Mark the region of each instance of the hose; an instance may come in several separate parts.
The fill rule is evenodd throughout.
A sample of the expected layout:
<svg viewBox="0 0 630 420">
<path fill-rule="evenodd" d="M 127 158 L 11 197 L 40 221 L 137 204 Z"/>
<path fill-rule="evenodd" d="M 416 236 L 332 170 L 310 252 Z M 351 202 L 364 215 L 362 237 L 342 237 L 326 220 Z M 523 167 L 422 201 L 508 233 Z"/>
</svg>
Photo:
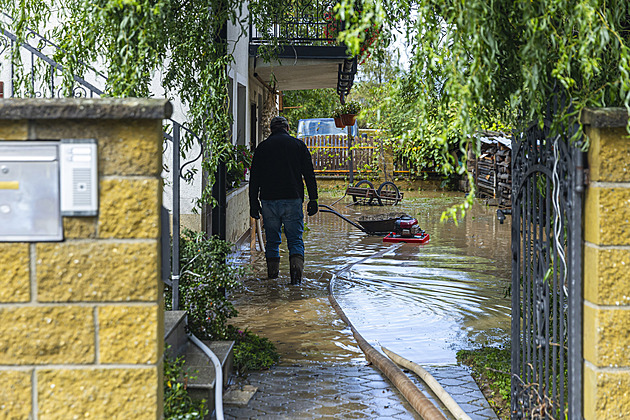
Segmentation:
<svg viewBox="0 0 630 420">
<path fill-rule="evenodd" d="M 215 404 L 216 420 L 224 420 L 223 405 L 223 388 L 222 367 L 220 362 L 216 355 L 212 351 L 211 349 L 195 336 L 188 332 L 188 336 L 192 342 L 196 345 L 210 358 L 213 363 L 215 371 Z"/>
<path fill-rule="evenodd" d="M 341 273 L 348 270 L 354 265 L 394 250 L 403 245 L 401 244 L 396 244 L 382 250 L 371 256 L 350 264 L 335 273 L 328 286 L 329 295 L 328 296 L 331 304 L 341 318 L 350 328 L 359 346 L 366 356 L 366 359 L 379 369 L 396 387 L 407 400 L 418 414 L 426 420 L 446 420 L 445 416 L 401 370 L 398 366 L 371 346 L 357 331 L 347 317 L 339 305 L 332 293 L 332 285 L 336 277 Z"/>
<path fill-rule="evenodd" d="M 467 415 L 457 403 L 429 373 L 418 364 L 408 360 L 393 352 L 384 347 L 381 347 L 384 353 L 393 361 L 397 364 L 406 368 L 414 372 L 424 381 L 447 408 L 456 418 L 458 420 L 471 420 L 471 417 Z"/>
</svg>

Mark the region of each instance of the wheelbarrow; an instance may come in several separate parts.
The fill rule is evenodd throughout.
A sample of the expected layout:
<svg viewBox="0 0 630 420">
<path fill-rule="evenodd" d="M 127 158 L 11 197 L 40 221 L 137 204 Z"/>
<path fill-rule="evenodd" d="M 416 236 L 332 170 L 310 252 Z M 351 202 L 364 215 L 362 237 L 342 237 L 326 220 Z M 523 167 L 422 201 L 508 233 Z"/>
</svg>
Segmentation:
<svg viewBox="0 0 630 420">
<path fill-rule="evenodd" d="M 344 216 L 328 205 L 319 204 L 319 211 L 325 213 L 331 213 L 339 217 L 352 225 L 358 229 L 370 235 L 385 234 L 389 233 L 395 230 L 395 221 L 408 214 L 399 212 L 395 213 L 389 213 L 367 216 L 363 216 L 357 219 L 356 222 L 351 220 Z"/>
<path fill-rule="evenodd" d="M 334 205 L 347 195 L 351 196 L 354 201 L 350 204 L 369 205 L 397 205 L 403 198 L 403 194 L 393 182 L 389 181 L 384 181 L 377 189 L 369 180 L 361 180 L 354 185 L 348 186 L 344 195 L 332 204 Z"/>
</svg>

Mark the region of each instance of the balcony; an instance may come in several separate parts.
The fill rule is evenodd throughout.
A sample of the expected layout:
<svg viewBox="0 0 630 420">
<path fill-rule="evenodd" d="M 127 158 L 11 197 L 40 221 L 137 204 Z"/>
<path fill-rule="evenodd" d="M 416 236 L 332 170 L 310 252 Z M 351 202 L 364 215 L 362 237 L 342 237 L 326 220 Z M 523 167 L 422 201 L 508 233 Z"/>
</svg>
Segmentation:
<svg viewBox="0 0 630 420">
<path fill-rule="evenodd" d="M 332 9 L 336 2 L 328 1 L 298 0 L 277 5 L 278 9 L 269 14 L 270 29 L 262 32 L 250 23 L 249 40 L 250 71 L 266 81 L 270 79 L 273 72 L 279 90 L 290 90 L 328 88 L 336 88 L 339 95 L 349 93 L 356 71 L 356 59 L 347 55 L 346 47 L 337 43 L 336 36 L 339 28 L 333 17 Z M 275 51 L 277 57 L 267 62 L 262 58 L 261 53 L 271 48 Z"/>
</svg>

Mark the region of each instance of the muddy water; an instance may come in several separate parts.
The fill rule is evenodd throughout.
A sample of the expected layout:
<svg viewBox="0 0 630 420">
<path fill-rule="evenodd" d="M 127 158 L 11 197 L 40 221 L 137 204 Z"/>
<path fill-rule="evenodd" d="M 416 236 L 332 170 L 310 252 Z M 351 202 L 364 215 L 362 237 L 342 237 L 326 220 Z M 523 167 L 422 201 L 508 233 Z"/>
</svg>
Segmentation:
<svg viewBox="0 0 630 420">
<path fill-rule="evenodd" d="M 441 211 L 462 201 L 462 193 L 406 192 L 405 198 L 397 207 L 359 206 L 346 207 L 347 199 L 334 206 L 350 219 L 392 211 L 403 211 L 417 218 L 421 227 L 431 235 L 431 241 L 425 245 L 399 245 L 383 244 L 382 237 L 367 235 L 334 215 L 322 213 L 308 219 L 308 229 L 304 236 L 306 249 L 305 277 L 302 287 L 288 286 L 288 250 L 282 244 L 281 277 L 276 280 L 265 280 L 264 257 L 258 252 L 244 252 L 239 259 L 252 265 L 252 277 L 244 282 L 244 290 L 235 296 L 239 315 L 232 323 L 260 333 L 275 342 L 282 356 L 282 364 L 329 362 L 363 362 L 364 358 L 351 336 L 350 330 L 338 317 L 329 304 L 327 287 L 332 278 L 333 294 L 348 317 L 364 338 L 373 344 L 384 346 L 418 363 L 433 364 L 454 364 L 456 350 L 486 344 L 501 344 L 509 338 L 509 299 L 506 295 L 510 276 L 510 258 L 509 223 L 500 225 L 496 219 L 496 208 L 476 205 L 458 225 L 452 222 L 440 223 Z M 341 194 L 322 194 L 319 202 L 329 204 Z"/>
</svg>

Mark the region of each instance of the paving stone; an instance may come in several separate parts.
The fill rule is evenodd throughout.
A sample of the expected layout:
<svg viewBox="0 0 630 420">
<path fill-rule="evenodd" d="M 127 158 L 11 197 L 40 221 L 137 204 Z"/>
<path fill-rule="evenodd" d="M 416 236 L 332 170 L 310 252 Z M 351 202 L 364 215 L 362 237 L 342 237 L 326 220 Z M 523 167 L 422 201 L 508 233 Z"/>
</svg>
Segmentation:
<svg viewBox="0 0 630 420">
<path fill-rule="evenodd" d="M 349 419 L 364 419 L 368 418 L 364 412 L 359 412 L 355 411 L 355 412 L 346 413 L 344 418 Z"/>
<path fill-rule="evenodd" d="M 460 378 L 445 378 L 440 380 L 440 385 L 445 388 L 451 386 L 455 387 L 464 386 L 466 385 L 466 381 L 465 381 Z"/>
<path fill-rule="evenodd" d="M 302 419 L 307 420 L 319 418 L 321 418 L 321 416 L 308 412 L 297 412 L 292 415 L 293 420 L 294 418 L 298 420 Z"/>
<path fill-rule="evenodd" d="M 456 396 L 461 396 L 470 394 L 470 390 L 462 387 L 449 387 L 447 390 L 445 386 L 445 390 L 456 400 L 457 400 Z"/>
<path fill-rule="evenodd" d="M 383 382 L 370 382 L 365 385 L 368 387 L 374 389 L 391 389 L 392 387 L 393 386 L 389 383 Z"/>
<path fill-rule="evenodd" d="M 365 397 L 362 393 L 351 393 L 344 396 L 347 400 L 352 401 L 360 401 L 366 398 Z"/>
<path fill-rule="evenodd" d="M 308 418 L 347 419 L 373 419 L 404 420 L 420 418 L 388 380 L 371 366 L 348 366 L 340 365 L 326 366 L 315 365 L 309 366 L 289 367 L 285 366 L 273 368 L 268 371 L 252 373 L 247 378 L 247 383 L 260 388 L 250 401 L 248 407 L 226 406 L 226 418 L 233 419 L 263 418 L 296 419 Z M 430 371 L 443 386 L 474 420 L 496 420 L 496 416 L 467 371 L 455 366 L 448 366 Z M 410 374 L 412 381 L 420 386 L 430 399 L 435 400 L 435 396 L 426 391 L 426 385 L 414 375 Z M 443 378 L 449 381 L 450 385 L 443 385 Z"/>
<path fill-rule="evenodd" d="M 308 411 L 313 409 L 317 409 L 321 407 L 321 405 L 319 402 L 312 399 L 307 399 L 305 400 L 298 400 L 293 402 L 289 405 L 286 406 L 289 407 L 293 410 L 300 412 Z"/>
<path fill-rule="evenodd" d="M 300 400 L 304 399 L 313 398 L 318 395 L 318 394 L 311 389 L 312 390 L 292 390 L 285 394 L 286 397 L 289 398 L 296 400 Z"/>
<path fill-rule="evenodd" d="M 319 393 L 319 395 L 336 395 L 338 392 L 339 391 L 333 388 L 323 388 Z"/>
<path fill-rule="evenodd" d="M 334 416 L 338 414 L 339 414 L 339 410 L 337 407 L 333 406 L 328 406 L 324 407 L 320 407 L 319 409 L 312 410 L 309 412 L 323 416 Z"/>
<path fill-rule="evenodd" d="M 231 419 L 241 419 L 254 418 L 259 415 L 261 415 L 259 411 L 248 408 L 239 408 L 237 409 L 224 409 L 224 413 L 226 418 Z"/>
</svg>

